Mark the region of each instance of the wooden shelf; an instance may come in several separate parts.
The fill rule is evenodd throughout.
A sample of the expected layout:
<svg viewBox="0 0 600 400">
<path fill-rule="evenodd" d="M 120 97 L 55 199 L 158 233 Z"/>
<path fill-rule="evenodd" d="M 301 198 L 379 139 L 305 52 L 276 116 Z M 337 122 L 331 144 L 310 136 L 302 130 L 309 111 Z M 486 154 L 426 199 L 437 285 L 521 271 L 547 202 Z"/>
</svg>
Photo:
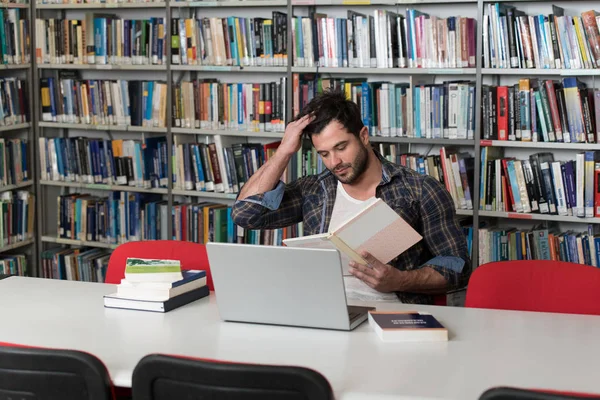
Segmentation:
<svg viewBox="0 0 600 400">
<path fill-rule="evenodd" d="M 152 64 L 142 65 L 118 64 L 38 64 L 37 69 L 47 69 L 70 70 L 120 70 L 149 71 L 166 71 L 166 65 L 156 65 Z"/>
<path fill-rule="evenodd" d="M 461 216 L 473 216 L 473 210 L 469 210 L 457 209 L 456 211 L 456 215 Z"/>
<path fill-rule="evenodd" d="M 251 72 L 256 73 L 260 72 L 275 73 L 287 73 L 287 67 L 275 66 L 216 66 L 194 65 L 172 65 L 170 70 L 177 71 L 198 71 L 229 72 Z"/>
<path fill-rule="evenodd" d="M 114 191 L 134 192 L 141 193 L 160 194 L 164 195 L 168 194 L 168 190 L 165 188 L 142 188 L 130 186 L 120 185 L 92 184 L 72 182 L 52 181 L 40 180 L 40 184 L 44 186 L 66 187 L 86 189 L 91 190 Z"/>
<path fill-rule="evenodd" d="M 94 3 L 72 4 L 36 4 L 36 9 L 56 9 L 60 10 L 65 9 L 101 9 L 112 8 L 129 9 L 152 8 L 166 8 L 166 2 L 141 2 L 135 3 L 131 3 Z"/>
<path fill-rule="evenodd" d="M 503 147 L 518 148 L 541 149 L 570 150 L 600 150 L 600 144 L 594 143 L 573 143 L 551 142 L 530 142 L 516 141 L 494 140 L 480 140 L 480 146 L 485 147 Z"/>
<path fill-rule="evenodd" d="M 99 242 L 87 241 L 59 238 L 55 236 L 44 235 L 41 239 L 43 242 L 61 244 L 76 246 L 84 246 L 102 248 L 111 249 L 115 249 L 119 246 L 116 244 L 110 244 Z"/>
<path fill-rule="evenodd" d="M 448 68 L 437 69 L 429 68 L 345 68 L 323 67 L 318 67 L 318 73 L 337 74 L 355 74 L 386 75 L 472 75 L 476 75 L 476 68 L 462 68 L 458 69 Z M 293 73 L 317 73 L 317 67 L 300 67 L 294 66 L 291 68 Z"/>
<path fill-rule="evenodd" d="M 249 137 L 272 138 L 281 139 L 283 136 L 283 132 L 254 132 L 248 131 L 226 130 L 195 129 L 187 128 L 177 128 L 175 127 L 170 129 L 173 134 L 207 135 L 217 135 L 230 136 Z"/>
<path fill-rule="evenodd" d="M 21 123 L 23 124 L 8 125 L 4 126 L 0 126 L 0 132 L 5 132 L 18 130 L 25 129 L 29 128 L 31 125 L 30 123 Z"/>
<path fill-rule="evenodd" d="M 287 7 L 287 0 L 223 0 L 221 1 L 170 1 L 170 8 L 185 8 L 208 7 Z"/>
<path fill-rule="evenodd" d="M 13 185 L 1 186 L 0 187 L 0 192 L 5 192 L 20 189 L 27 188 L 33 186 L 33 181 L 28 181 Z"/>
<path fill-rule="evenodd" d="M 225 200 L 234 201 L 238 195 L 235 193 L 221 193 L 213 192 L 191 191 L 173 189 L 172 194 L 178 196 L 187 196 L 204 198 L 213 199 Z"/>
<path fill-rule="evenodd" d="M 26 70 L 30 68 L 31 66 L 31 64 L 27 63 L 29 64 L 0 64 L 0 70 L 4 69 L 9 70 Z"/>
<path fill-rule="evenodd" d="M 292 0 L 292 5 L 297 6 L 308 6 L 312 5 L 321 6 L 370 6 L 389 5 L 387 6 L 404 5 L 431 4 L 446 4 L 477 3 L 477 0 L 451 0 L 447 1 L 439 0 Z"/>
<path fill-rule="evenodd" d="M 111 125 L 102 125 L 80 124 L 68 123 L 46 122 L 39 122 L 38 125 L 39 127 L 60 129 L 75 129 L 88 130 L 111 131 L 119 131 L 157 133 L 166 133 L 168 128 L 141 127 L 137 126 Z"/>
<path fill-rule="evenodd" d="M 0 8 L 17 9 L 28 9 L 30 8 L 30 4 L 10 3 L 0 1 Z"/>
<path fill-rule="evenodd" d="M 545 221 L 562 222 L 589 224 L 600 224 L 600 218 L 582 218 L 570 216 L 565 216 L 545 214 L 521 213 L 506 212 L 484 211 L 481 210 L 477 213 L 482 217 L 501 218 L 510 219 L 533 220 Z"/>
<path fill-rule="evenodd" d="M 464 139 L 430 139 L 426 138 L 394 137 L 370 136 L 370 141 L 377 143 L 394 143 L 417 144 L 444 145 L 449 146 L 455 145 L 474 146 L 475 142 L 474 140 Z"/>
<path fill-rule="evenodd" d="M 3 247 L 0 247 L 0 253 L 6 252 L 12 250 L 28 246 L 34 243 L 34 239 L 27 239 L 27 240 L 19 242 L 14 243 Z"/>
<path fill-rule="evenodd" d="M 482 75 L 494 75 L 517 76 L 521 77 L 532 76 L 600 76 L 600 69 L 540 69 L 536 68 L 534 69 L 513 69 L 491 68 L 482 68 L 481 71 Z"/>
</svg>

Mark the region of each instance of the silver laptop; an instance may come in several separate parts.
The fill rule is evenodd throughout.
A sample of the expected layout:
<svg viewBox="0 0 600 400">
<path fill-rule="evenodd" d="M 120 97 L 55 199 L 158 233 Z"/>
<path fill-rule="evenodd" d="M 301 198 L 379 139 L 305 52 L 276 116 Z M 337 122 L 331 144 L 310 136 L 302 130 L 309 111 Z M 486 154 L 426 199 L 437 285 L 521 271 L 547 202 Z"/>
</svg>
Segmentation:
<svg viewBox="0 0 600 400">
<path fill-rule="evenodd" d="M 223 320 L 232 321 L 305 327 L 344 330 L 352 330 L 367 319 L 369 307 L 347 306 L 340 256 L 338 250 L 322 249 L 311 249 L 220 243 L 210 243 L 206 245 L 214 286 L 218 309 Z"/>
</svg>

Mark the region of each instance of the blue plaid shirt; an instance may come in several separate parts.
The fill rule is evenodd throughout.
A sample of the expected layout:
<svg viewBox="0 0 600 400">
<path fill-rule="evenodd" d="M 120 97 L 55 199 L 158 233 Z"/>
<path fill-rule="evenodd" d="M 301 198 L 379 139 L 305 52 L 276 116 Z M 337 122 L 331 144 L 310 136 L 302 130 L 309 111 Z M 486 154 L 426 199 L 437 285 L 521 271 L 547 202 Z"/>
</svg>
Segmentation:
<svg viewBox="0 0 600 400">
<path fill-rule="evenodd" d="M 382 179 L 376 190 L 376 197 L 381 198 L 418 232 L 423 236 L 422 240 L 389 263 L 400 270 L 412 270 L 428 266 L 440 273 L 447 281 L 449 290 L 464 287 L 469 279 L 471 268 L 465 236 L 456 218 L 454 202 L 445 187 L 432 177 L 420 174 L 410 169 L 389 162 L 376 152 L 382 163 Z M 326 170 L 320 174 L 304 177 L 286 185 L 280 181 L 275 189 L 265 193 L 254 195 L 235 202 L 232 213 L 234 223 L 247 229 L 278 229 L 302 222 L 304 234 L 309 235 L 327 232 L 331 218 L 337 191 L 337 179 L 330 171 Z M 403 303 L 433 304 L 433 296 L 419 293 L 395 292 Z"/>
</svg>

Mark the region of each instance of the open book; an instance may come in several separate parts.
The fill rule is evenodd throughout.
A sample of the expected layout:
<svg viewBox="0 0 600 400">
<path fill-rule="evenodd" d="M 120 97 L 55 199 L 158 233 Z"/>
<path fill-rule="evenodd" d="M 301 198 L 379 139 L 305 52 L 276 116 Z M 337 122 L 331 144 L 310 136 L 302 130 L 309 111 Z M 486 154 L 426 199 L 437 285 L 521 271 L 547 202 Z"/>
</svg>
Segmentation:
<svg viewBox="0 0 600 400">
<path fill-rule="evenodd" d="M 349 275 L 348 268 L 349 261 L 353 260 L 362 264 L 367 263 L 360 255 L 360 251 L 367 251 L 383 263 L 387 263 L 411 247 L 422 239 L 421 235 L 416 231 L 380 198 L 375 201 L 368 203 L 366 207 L 348 219 L 337 229 L 327 233 L 282 240 L 285 245 L 291 247 L 316 248 L 330 248 L 339 250 L 341 257 L 344 275 Z"/>
</svg>

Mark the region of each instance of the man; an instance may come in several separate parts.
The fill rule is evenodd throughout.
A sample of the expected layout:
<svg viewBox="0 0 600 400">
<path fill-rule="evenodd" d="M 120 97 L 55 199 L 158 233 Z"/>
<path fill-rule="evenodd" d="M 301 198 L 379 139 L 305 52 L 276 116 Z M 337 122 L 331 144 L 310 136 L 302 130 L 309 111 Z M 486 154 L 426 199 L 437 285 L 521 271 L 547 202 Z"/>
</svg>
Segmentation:
<svg viewBox="0 0 600 400">
<path fill-rule="evenodd" d="M 465 236 L 456 220 L 453 200 L 444 187 L 435 179 L 389 162 L 370 147 L 368 129 L 363 125 L 359 107 L 340 92 L 326 92 L 315 97 L 295 120 L 288 124 L 281 143 L 276 152 L 244 185 L 232 210 L 232 218 L 237 225 L 250 229 L 275 229 L 302 222 L 305 235 L 324 233 L 334 228 L 350 214 L 363 207 L 365 202 L 376 197 L 382 199 L 424 237 L 421 241 L 387 264 L 383 264 L 367 253 L 362 255 L 370 265 L 366 266 L 351 263 L 349 270 L 352 276 L 344 278 L 348 300 L 391 301 L 432 304 L 434 294 L 445 294 L 447 290 L 465 286 L 471 271 Z M 319 175 L 304 177 L 286 185 L 279 181 L 292 156 L 300 149 L 303 133 L 309 137 L 327 169 Z"/>
</svg>

